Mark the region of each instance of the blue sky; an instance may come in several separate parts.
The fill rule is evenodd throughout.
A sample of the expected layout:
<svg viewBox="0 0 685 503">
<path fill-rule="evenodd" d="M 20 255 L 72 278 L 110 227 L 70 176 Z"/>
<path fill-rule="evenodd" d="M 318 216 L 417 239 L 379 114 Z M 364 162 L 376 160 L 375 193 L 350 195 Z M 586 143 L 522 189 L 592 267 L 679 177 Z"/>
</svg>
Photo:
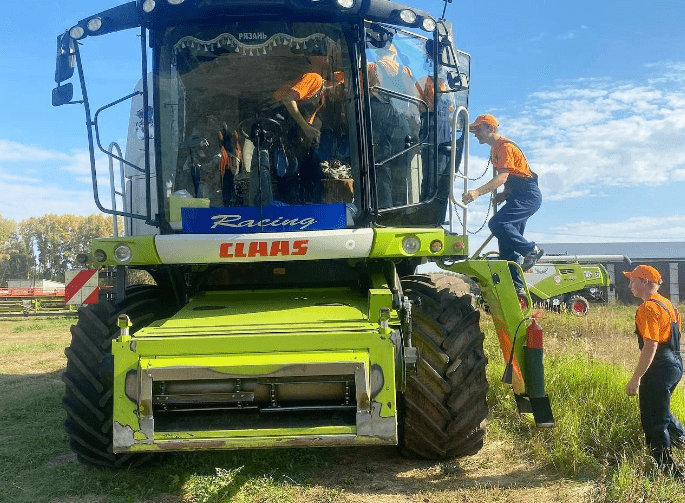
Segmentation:
<svg viewBox="0 0 685 503">
<path fill-rule="evenodd" d="M 501 133 L 521 146 L 534 170 L 539 174 L 544 199 L 542 209 L 529 220 L 526 236 L 540 242 L 664 241 L 685 240 L 685 56 L 685 3 L 680 1 L 492 1 L 454 0 L 447 8 L 447 17 L 455 26 L 456 46 L 472 55 L 470 116 L 488 112 L 499 118 Z M 81 19 L 116 5 L 118 0 L 56 0 L 33 3 L 22 0 L 4 0 L 0 20 L 5 54 L 0 65 L 0 87 L 3 103 L 0 130 L 0 216 L 17 220 L 49 213 L 91 214 L 97 211 L 92 198 L 83 107 L 75 105 L 56 108 L 51 107 L 56 36 Z M 94 108 L 131 93 L 139 77 L 138 36 L 132 32 L 86 40 L 82 50 Z M 103 124 L 103 143 L 125 140 L 129 108 L 125 105 Z M 482 174 L 487 162 L 488 148 L 471 141 L 470 174 Z M 487 202 L 483 197 L 470 206 L 470 229 L 475 232 L 486 218 Z M 408 1 L 438 15 L 442 12 L 442 2 L 436 0 Z M 472 239 L 477 242 L 486 237 L 485 230 Z"/>
</svg>

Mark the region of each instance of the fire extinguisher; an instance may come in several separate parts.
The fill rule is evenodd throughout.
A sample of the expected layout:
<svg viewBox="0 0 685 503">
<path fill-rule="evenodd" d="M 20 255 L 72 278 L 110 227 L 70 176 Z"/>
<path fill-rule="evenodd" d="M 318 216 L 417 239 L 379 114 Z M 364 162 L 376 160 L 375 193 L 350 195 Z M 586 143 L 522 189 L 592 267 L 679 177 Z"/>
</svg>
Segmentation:
<svg viewBox="0 0 685 503">
<path fill-rule="evenodd" d="M 541 327 L 534 318 L 526 330 L 526 344 L 524 351 L 526 370 L 526 390 L 529 397 L 541 397 L 546 396 L 544 385 L 544 368 L 543 345 L 543 331 Z"/>
</svg>

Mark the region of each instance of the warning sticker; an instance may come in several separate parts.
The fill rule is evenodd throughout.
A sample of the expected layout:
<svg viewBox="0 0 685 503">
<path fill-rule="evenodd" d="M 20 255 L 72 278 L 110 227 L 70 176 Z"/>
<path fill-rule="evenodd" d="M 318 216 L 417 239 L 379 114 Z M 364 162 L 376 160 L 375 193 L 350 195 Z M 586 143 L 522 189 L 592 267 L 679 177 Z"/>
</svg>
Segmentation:
<svg viewBox="0 0 685 503">
<path fill-rule="evenodd" d="M 97 269 L 89 270 L 73 270 L 65 272 L 65 303 L 78 305 L 83 304 L 97 304 L 99 296 L 98 275 Z"/>
</svg>

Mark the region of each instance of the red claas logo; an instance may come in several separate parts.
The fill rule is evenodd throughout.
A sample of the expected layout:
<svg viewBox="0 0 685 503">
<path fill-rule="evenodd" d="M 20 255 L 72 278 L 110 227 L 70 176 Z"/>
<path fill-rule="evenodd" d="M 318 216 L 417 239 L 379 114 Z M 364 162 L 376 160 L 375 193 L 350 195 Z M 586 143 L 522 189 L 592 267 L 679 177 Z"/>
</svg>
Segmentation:
<svg viewBox="0 0 685 503">
<path fill-rule="evenodd" d="M 221 244 L 219 254 L 221 258 L 237 258 L 256 257 L 261 256 L 265 257 L 288 256 L 301 256 L 307 254 L 309 240 L 297 240 L 292 242 L 288 241 L 275 241 L 271 242 L 263 241 L 241 242 L 230 242 Z"/>
</svg>

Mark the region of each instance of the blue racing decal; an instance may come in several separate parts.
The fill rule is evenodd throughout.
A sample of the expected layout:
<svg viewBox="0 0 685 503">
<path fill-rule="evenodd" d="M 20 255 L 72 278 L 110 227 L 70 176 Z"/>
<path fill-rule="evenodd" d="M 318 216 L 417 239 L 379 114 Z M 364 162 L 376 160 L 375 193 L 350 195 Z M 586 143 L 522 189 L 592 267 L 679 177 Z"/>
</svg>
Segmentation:
<svg viewBox="0 0 685 503">
<path fill-rule="evenodd" d="M 283 206 L 268 206 L 261 209 L 257 207 L 197 208 L 181 208 L 183 232 L 199 234 L 219 233 L 238 234 L 266 232 L 285 232 L 340 229 L 346 227 L 346 208 L 344 203 L 334 204 Z"/>
</svg>

